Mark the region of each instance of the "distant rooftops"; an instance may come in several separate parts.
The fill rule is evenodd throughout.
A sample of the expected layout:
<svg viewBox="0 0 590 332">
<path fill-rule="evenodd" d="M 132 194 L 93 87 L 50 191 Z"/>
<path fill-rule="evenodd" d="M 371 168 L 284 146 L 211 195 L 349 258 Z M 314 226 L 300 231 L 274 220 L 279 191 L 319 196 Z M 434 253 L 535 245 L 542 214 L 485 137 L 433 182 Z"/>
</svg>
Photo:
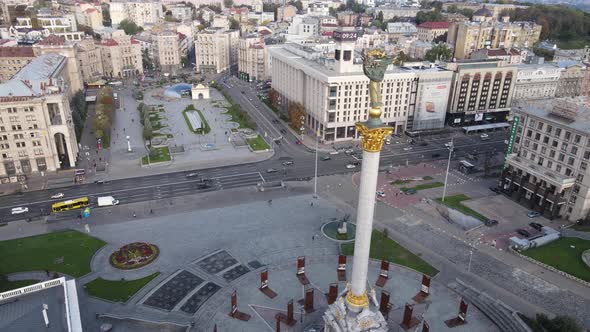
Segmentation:
<svg viewBox="0 0 590 332">
<path fill-rule="evenodd" d="M 27 47 L 16 46 L 12 47 L 0 47 L 0 58 L 13 57 L 34 57 L 34 55 L 32 47 Z"/>
<path fill-rule="evenodd" d="M 530 101 L 523 105 L 518 106 L 513 110 L 541 118 L 545 121 L 549 120 L 575 130 L 582 132 L 587 135 L 590 135 L 590 98 L 586 96 L 572 98 L 557 98 L 550 102 L 546 100 Z"/>
<path fill-rule="evenodd" d="M 428 21 L 430 22 L 425 22 L 417 26 L 418 28 L 433 29 L 448 29 L 450 25 L 450 22 L 434 22 Z"/>
<path fill-rule="evenodd" d="M 52 34 L 38 42 L 37 45 L 47 45 L 56 46 L 65 45 L 65 38 L 60 36 L 54 35 Z"/>
</svg>

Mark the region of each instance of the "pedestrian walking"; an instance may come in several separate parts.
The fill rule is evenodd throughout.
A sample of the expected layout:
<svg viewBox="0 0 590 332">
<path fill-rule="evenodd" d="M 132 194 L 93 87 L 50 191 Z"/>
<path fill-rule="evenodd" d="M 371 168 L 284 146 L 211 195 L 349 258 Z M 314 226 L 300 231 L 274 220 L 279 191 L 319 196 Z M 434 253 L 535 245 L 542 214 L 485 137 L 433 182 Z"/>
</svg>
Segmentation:
<svg viewBox="0 0 590 332">
<path fill-rule="evenodd" d="M 50 274 L 49 270 L 46 269 L 45 271 L 47 276 L 48 276 L 49 278 Z"/>
<path fill-rule="evenodd" d="M 313 207 L 313 202 L 310 202 L 310 206 Z"/>
<path fill-rule="evenodd" d="M 271 205 L 272 205 L 272 199 L 270 199 L 269 201 L 268 199 L 268 204 Z"/>
<path fill-rule="evenodd" d="M 150 214 L 153 214 L 153 210 L 151 208 L 150 210 Z"/>
<path fill-rule="evenodd" d="M 312 243 L 315 239 L 315 235 L 316 234 L 312 235 Z"/>
</svg>

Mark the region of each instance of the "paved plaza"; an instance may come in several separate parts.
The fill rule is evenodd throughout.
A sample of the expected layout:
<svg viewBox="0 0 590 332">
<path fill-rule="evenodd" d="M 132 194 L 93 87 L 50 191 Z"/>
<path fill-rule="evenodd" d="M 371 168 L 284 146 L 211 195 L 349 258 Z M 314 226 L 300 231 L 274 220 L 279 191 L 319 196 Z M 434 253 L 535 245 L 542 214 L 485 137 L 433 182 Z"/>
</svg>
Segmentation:
<svg viewBox="0 0 590 332">
<path fill-rule="evenodd" d="M 282 192 L 269 203 L 267 193 L 255 193 L 260 196 L 239 204 L 208 208 L 200 205 L 197 210 L 149 218 L 135 219 L 116 223 L 111 220 L 94 219 L 90 234 L 107 242 L 95 255 L 91 263 L 92 273 L 78 279 L 80 306 L 85 329 L 96 331 L 103 322 L 112 323 L 117 331 L 157 331 L 163 328 L 173 331 L 193 323 L 195 331 L 211 331 L 216 323 L 219 331 L 272 331 L 274 327 L 273 315 L 285 311 L 289 300 L 295 301 L 295 318 L 300 322 L 291 328 L 283 327 L 285 331 L 301 331 L 303 326 L 322 325 L 321 315 L 327 305 L 325 296 L 331 283 L 337 283 L 338 244 L 320 234 L 321 225 L 336 217 L 342 217 L 345 213 L 337 206 L 321 198 L 311 207 L 312 195 L 308 192 L 303 194 L 295 188 L 293 192 Z M 426 318 L 432 330 L 441 331 L 449 330 L 443 321 L 457 316 L 460 296 L 434 277 L 431 287 L 431 294 L 425 303 L 414 305 L 414 315 L 419 319 Z M 157 271 L 162 273 L 123 305 L 88 297 L 83 288 L 84 284 L 98 277 L 111 280 L 135 279 L 149 275 Z M 401 331 L 399 325 L 403 308 L 406 303 L 413 303 L 412 297 L 420 290 L 421 274 L 393 264 L 390 269 L 391 278 L 383 289 L 390 292 L 392 307 L 389 318 L 392 331 Z M 160 255 L 153 263 L 136 270 L 117 270 L 108 263 L 110 253 L 124 244 L 144 240 L 160 247 Z M 304 288 L 295 276 L 297 256 L 306 256 L 306 273 L 314 290 L 315 310 L 301 316 L 301 308 L 297 302 L 303 298 Z M 454 331 L 498 331 L 497 327 L 472 305 L 467 316 L 468 323 Z M 244 322 L 229 317 L 230 295 L 236 290 L 239 310 L 252 316 L 250 321 Z M 279 295 L 272 300 L 260 292 L 260 271 L 268 269 L 269 287 Z M 369 280 L 373 285 L 379 273 L 379 262 L 372 261 L 369 268 Z M 252 195 L 252 188 L 236 189 L 236 196 Z M 340 292 L 346 287 L 346 282 L 339 282 Z M 378 299 L 382 290 L 376 287 L 376 294 Z M 162 325 L 148 322 L 167 323 Z"/>
<path fill-rule="evenodd" d="M 164 127 L 159 130 L 162 134 L 168 134 L 169 138 L 164 142 L 172 150 L 172 162 L 157 164 L 146 167 L 141 167 L 140 162 L 141 157 L 147 154 L 147 149 L 144 145 L 142 133 L 143 128 L 139 120 L 138 103 L 131 95 L 131 90 L 125 89 L 117 91 L 121 100 L 121 109 L 116 111 L 111 136 L 111 146 L 109 150 L 110 159 L 105 176 L 111 179 L 168 172 L 175 170 L 197 169 L 230 165 L 264 160 L 272 156 L 272 152 L 251 152 L 248 146 L 238 146 L 229 139 L 232 134 L 232 129 L 237 128 L 238 124 L 230 121 L 231 117 L 227 115 L 224 106 L 230 105 L 219 92 L 212 88 L 210 92 L 211 98 L 206 100 L 193 100 L 189 98 L 179 98 L 173 99 L 160 97 L 164 88 L 149 89 L 144 92 L 144 104 L 157 106 L 161 104 L 164 109 L 163 118 L 160 122 Z M 191 132 L 181 112 L 190 104 L 201 111 L 211 129 L 208 134 L 202 135 Z M 132 152 L 128 152 L 126 135 L 130 137 Z"/>
</svg>

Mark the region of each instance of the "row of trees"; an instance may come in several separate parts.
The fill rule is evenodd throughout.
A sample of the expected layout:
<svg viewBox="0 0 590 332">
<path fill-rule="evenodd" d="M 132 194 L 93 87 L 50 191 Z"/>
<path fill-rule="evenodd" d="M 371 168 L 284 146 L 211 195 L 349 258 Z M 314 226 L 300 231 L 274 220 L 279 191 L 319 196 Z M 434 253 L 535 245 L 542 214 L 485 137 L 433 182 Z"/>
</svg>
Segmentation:
<svg viewBox="0 0 590 332">
<path fill-rule="evenodd" d="M 81 137 L 83 130 L 86 118 L 87 118 L 87 105 L 85 100 L 85 96 L 83 91 L 78 91 L 72 98 L 70 101 L 70 108 L 72 112 L 72 117 L 74 124 L 77 141 L 80 142 Z"/>
<path fill-rule="evenodd" d="M 103 147 L 107 148 L 110 144 L 110 135 L 113 118 L 115 110 L 115 102 L 112 89 L 109 87 L 102 87 L 97 94 L 95 113 L 93 121 L 93 128 L 94 134 L 97 139 L 101 139 Z"/>
<path fill-rule="evenodd" d="M 142 134 L 143 136 L 144 141 L 150 141 L 150 147 L 151 145 L 151 140 L 153 137 L 153 131 L 152 124 L 150 120 L 150 113 L 148 108 L 142 101 L 138 106 L 138 111 L 140 115 L 140 123 L 142 124 L 143 128 Z"/>
</svg>

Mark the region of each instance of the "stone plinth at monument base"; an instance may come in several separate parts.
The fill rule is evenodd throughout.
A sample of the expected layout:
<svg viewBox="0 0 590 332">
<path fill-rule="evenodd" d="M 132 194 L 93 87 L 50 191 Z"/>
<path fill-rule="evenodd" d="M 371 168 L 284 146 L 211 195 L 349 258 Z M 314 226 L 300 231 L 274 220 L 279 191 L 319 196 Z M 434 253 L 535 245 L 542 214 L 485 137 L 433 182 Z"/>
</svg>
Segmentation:
<svg viewBox="0 0 590 332">
<path fill-rule="evenodd" d="M 363 309 L 359 312 L 356 312 L 349 309 L 345 302 L 346 293 L 344 293 L 332 304 L 328 308 L 325 312 L 323 317 L 325 325 L 325 332 L 332 332 L 340 331 L 353 332 L 369 331 L 374 332 L 387 332 L 388 330 L 386 321 L 376 305 L 376 304 L 369 301 L 369 307 Z"/>
</svg>

